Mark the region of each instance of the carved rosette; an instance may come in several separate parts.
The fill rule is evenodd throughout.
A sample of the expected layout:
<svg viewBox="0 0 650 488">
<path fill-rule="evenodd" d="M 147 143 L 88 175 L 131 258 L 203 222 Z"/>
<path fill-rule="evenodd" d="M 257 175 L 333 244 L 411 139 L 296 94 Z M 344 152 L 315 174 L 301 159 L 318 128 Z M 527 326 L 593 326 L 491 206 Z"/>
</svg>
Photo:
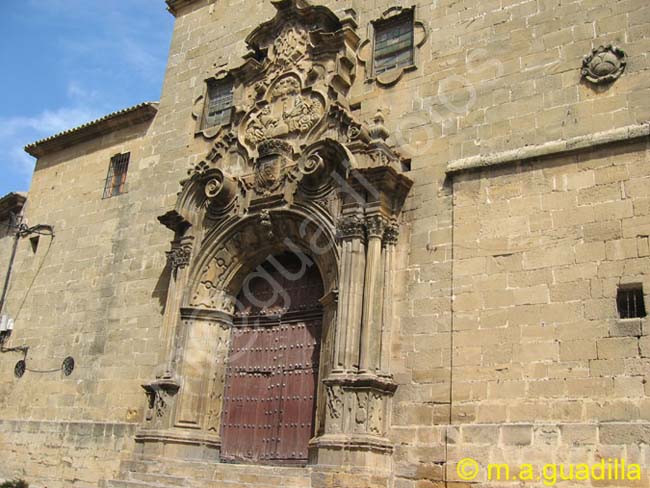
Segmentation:
<svg viewBox="0 0 650 488">
<path fill-rule="evenodd" d="M 600 46 L 592 50 L 590 54 L 583 59 L 582 76 L 591 83 L 596 84 L 610 83 L 618 79 L 624 71 L 627 63 L 625 52 L 617 47 L 611 44 L 604 46 Z"/>
</svg>

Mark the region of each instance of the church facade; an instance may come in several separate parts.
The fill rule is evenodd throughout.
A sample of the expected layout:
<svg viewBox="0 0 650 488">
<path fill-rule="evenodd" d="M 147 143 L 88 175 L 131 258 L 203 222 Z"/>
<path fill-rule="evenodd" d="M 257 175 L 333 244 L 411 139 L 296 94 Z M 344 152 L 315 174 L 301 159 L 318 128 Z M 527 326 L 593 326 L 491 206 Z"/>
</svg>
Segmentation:
<svg viewBox="0 0 650 488">
<path fill-rule="evenodd" d="M 610 486 L 647 486 L 650 461 L 650 335 L 645 303 L 650 283 L 650 7 L 640 0 L 454 2 L 326 1 L 166 0 L 176 20 L 160 102 L 143 103 L 27 146 L 37 163 L 28 197 L 12 193 L 0 201 L 2 269 L 6 272 L 0 332 L 0 480 L 22 478 L 39 488 L 176 486 L 412 488 L 549 485 L 545 466 L 627 464 Z M 602 486 L 602 479 L 565 478 L 570 485 Z"/>
</svg>

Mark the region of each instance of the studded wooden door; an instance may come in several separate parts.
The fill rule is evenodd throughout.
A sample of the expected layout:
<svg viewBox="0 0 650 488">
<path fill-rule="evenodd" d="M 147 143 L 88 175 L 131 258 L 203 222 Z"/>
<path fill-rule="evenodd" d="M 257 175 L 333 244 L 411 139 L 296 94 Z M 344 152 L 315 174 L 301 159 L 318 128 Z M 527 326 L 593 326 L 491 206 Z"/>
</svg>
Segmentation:
<svg viewBox="0 0 650 488">
<path fill-rule="evenodd" d="M 322 313 L 319 300 L 323 293 L 322 282 L 316 266 L 304 267 L 295 255 L 283 254 L 264 263 L 259 273 L 245 284 L 239 296 L 239 303 L 231 338 L 230 351 L 226 372 L 226 382 L 222 423 L 222 460 L 236 462 L 303 464 L 307 461 L 308 443 L 313 431 L 322 321 Z"/>
</svg>

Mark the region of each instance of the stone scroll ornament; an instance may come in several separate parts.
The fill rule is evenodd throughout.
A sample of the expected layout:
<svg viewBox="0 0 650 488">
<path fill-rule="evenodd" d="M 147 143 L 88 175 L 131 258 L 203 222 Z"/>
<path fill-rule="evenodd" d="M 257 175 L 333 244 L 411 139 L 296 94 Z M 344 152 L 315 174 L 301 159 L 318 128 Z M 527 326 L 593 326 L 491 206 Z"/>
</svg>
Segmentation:
<svg viewBox="0 0 650 488">
<path fill-rule="evenodd" d="M 594 84 L 602 84 L 614 82 L 621 76 L 625 69 L 627 61 L 625 52 L 617 47 L 611 44 L 604 46 L 600 46 L 592 50 L 590 54 L 583 59 L 582 77 Z"/>
</svg>

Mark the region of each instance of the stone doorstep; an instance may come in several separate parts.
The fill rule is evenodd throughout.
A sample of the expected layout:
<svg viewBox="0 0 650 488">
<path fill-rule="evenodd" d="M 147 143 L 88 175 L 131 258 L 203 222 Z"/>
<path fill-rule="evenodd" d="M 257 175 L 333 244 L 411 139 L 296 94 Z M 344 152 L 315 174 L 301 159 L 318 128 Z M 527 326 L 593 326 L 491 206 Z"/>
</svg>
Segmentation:
<svg viewBox="0 0 650 488">
<path fill-rule="evenodd" d="M 151 483 L 162 483 L 166 486 L 183 487 L 187 486 L 187 480 L 185 477 L 171 476 L 162 474 L 148 473 L 134 472 L 130 472 L 129 477 L 131 481 Z"/>
<path fill-rule="evenodd" d="M 111 480 L 103 484 L 104 488 L 170 488 L 170 485 L 165 485 L 154 483 L 150 483 L 135 481 Z"/>
<path fill-rule="evenodd" d="M 163 488 L 186 487 L 216 488 L 224 486 L 239 487 L 269 488 L 280 486 L 288 488 L 309 488 L 311 484 L 311 472 L 310 468 L 304 468 L 239 465 L 218 463 L 202 461 L 187 461 L 163 458 L 142 458 L 126 460 L 122 462 L 119 479 L 111 480 L 106 483 L 106 488 L 149 487 Z"/>
</svg>

